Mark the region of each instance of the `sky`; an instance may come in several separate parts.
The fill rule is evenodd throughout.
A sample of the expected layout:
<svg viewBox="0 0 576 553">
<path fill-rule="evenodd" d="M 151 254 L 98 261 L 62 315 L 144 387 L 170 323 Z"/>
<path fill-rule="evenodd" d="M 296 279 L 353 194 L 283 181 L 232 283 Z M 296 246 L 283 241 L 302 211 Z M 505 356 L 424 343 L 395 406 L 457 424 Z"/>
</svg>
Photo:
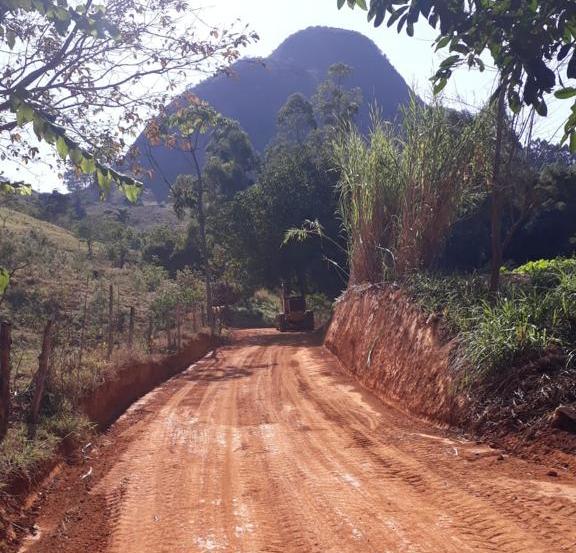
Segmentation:
<svg viewBox="0 0 576 553">
<path fill-rule="evenodd" d="M 334 0 L 203 0 L 199 1 L 191 0 L 192 6 L 201 6 L 199 26 L 203 23 L 220 27 L 240 22 L 259 34 L 260 40 L 244 50 L 244 55 L 266 57 L 288 36 L 306 27 L 319 25 L 337 27 L 360 32 L 373 40 L 408 84 L 424 99 L 431 96 L 431 88 L 429 78 L 447 54 L 443 52 L 435 53 L 432 45 L 437 33 L 422 20 L 416 27 L 415 37 L 409 37 L 404 33 L 398 34 L 394 26 L 390 29 L 384 25 L 377 29 L 367 22 L 365 12 L 357 9 L 353 11 L 346 7 L 339 11 Z M 476 70 L 460 69 L 453 76 L 443 93 L 445 101 L 456 107 L 472 110 L 482 106 L 494 88 L 496 73 L 489 66 L 483 74 Z M 549 117 L 537 119 L 534 131 L 537 136 L 553 141 L 560 141 L 562 134 L 562 124 L 568 115 L 570 102 L 549 100 Z M 62 190 L 62 184 L 52 170 L 41 164 L 18 171 L 13 167 L 6 168 L 6 174 L 31 182 L 36 190 L 50 191 L 56 188 Z"/>
</svg>

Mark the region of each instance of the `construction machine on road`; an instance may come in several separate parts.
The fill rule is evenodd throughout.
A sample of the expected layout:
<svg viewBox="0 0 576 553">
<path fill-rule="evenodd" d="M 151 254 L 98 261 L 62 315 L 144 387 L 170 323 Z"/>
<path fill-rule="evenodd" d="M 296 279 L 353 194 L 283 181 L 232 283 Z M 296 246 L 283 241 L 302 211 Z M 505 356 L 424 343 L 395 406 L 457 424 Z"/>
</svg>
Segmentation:
<svg viewBox="0 0 576 553">
<path fill-rule="evenodd" d="M 293 331 L 314 331 L 314 312 L 306 309 L 306 299 L 304 295 L 291 295 L 288 291 L 285 285 L 282 285 L 282 307 L 283 311 L 276 316 L 276 327 L 280 332 Z"/>
</svg>

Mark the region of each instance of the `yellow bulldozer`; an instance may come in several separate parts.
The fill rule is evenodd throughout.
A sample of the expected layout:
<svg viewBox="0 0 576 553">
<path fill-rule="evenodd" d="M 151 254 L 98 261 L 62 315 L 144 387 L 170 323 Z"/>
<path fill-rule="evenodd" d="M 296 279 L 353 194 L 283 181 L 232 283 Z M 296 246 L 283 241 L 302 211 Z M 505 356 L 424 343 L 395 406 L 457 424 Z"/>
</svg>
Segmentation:
<svg viewBox="0 0 576 553">
<path fill-rule="evenodd" d="M 285 285 L 282 285 L 282 307 L 283 311 L 276 316 L 276 327 L 280 332 L 293 331 L 314 331 L 314 312 L 306 309 L 306 299 L 304 295 L 291 295 L 288 291 Z"/>
</svg>

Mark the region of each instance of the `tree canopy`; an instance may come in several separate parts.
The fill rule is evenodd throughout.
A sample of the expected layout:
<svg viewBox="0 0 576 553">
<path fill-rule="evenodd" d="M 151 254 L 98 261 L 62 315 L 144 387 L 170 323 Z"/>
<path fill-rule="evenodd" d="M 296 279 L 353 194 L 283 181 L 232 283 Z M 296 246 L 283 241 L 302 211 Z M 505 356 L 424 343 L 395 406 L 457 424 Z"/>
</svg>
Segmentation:
<svg viewBox="0 0 576 553">
<path fill-rule="evenodd" d="M 440 31 L 435 43 L 437 50 L 447 48 L 450 55 L 442 62 L 433 79 L 436 93 L 442 90 L 455 69 L 461 66 L 484 68 L 482 55 L 488 52 L 500 74 L 500 84 L 495 97 L 503 87 L 510 109 L 517 113 L 523 104 L 533 107 L 539 115 L 546 116 L 548 111 L 545 97 L 555 91 L 556 98 L 567 99 L 576 97 L 576 7 L 576 3 L 563 0 L 453 0 L 369 0 L 336 0 L 340 9 L 346 4 L 352 8 L 356 6 L 368 12 L 368 20 L 378 27 L 385 22 L 389 27 L 395 24 L 399 33 L 403 30 L 413 37 L 415 24 L 422 18 L 433 28 Z M 576 99 L 565 125 L 565 140 L 569 140 L 572 151 L 576 151 Z"/>
<path fill-rule="evenodd" d="M 106 192 L 113 181 L 122 187 L 129 199 L 136 200 L 138 181 L 117 171 L 112 167 L 125 152 L 125 140 L 134 133 L 198 72 L 215 72 L 238 58 L 240 48 L 258 37 L 244 29 L 238 31 L 194 25 L 195 17 L 181 17 L 195 9 L 182 0 L 110 0 L 105 3 L 44 0 L 5 0 L 0 7 L 0 40 L 7 63 L 0 79 L 0 158 L 26 164 L 40 155 L 38 142 L 43 140 L 52 145 L 63 160 L 67 160 L 84 174 L 95 174 L 100 188 Z M 34 135 L 24 128 L 32 126 Z"/>
</svg>

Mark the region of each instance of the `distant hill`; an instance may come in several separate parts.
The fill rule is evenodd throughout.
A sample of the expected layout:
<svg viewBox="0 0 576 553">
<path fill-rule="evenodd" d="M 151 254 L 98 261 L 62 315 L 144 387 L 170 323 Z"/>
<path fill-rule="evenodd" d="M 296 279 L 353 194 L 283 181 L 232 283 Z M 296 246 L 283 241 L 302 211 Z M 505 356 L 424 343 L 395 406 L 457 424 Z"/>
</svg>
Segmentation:
<svg viewBox="0 0 576 553">
<path fill-rule="evenodd" d="M 191 89 L 193 93 L 205 100 L 227 117 L 237 120 L 249 135 L 255 148 L 262 152 L 275 134 L 277 113 L 291 93 L 300 92 L 308 96 L 312 95 L 319 83 L 326 78 L 328 68 L 334 63 L 345 63 L 355 70 L 346 85 L 361 88 L 364 100 L 357 122 L 361 128 L 367 128 L 369 121 L 369 107 L 376 101 L 387 119 L 394 118 L 400 105 L 408 99 L 410 88 L 374 43 L 362 34 L 346 30 L 323 27 L 311 27 L 289 37 L 265 60 L 242 60 L 233 65 L 233 76 L 219 75 L 208 79 Z M 190 173 L 190 161 L 181 152 L 153 146 L 152 152 L 162 170 L 163 176 L 156 174 L 145 183 L 158 202 L 167 198 L 166 178 L 171 183 L 179 173 Z M 141 135 L 134 144 L 143 152 L 151 151 L 145 138 Z M 142 164 L 148 165 L 146 158 L 141 158 Z"/>
</svg>

